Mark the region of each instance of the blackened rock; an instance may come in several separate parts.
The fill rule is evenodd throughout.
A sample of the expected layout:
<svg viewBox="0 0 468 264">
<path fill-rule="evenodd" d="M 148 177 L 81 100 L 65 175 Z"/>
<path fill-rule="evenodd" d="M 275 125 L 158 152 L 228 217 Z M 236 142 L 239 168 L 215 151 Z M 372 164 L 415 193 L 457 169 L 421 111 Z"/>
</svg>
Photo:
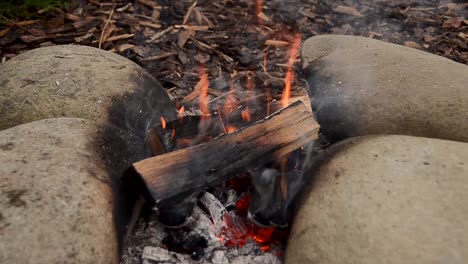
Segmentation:
<svg viewBox="0 0 468 264">
<path fill-rule="evenodd" d="M 0 131 L 0 213 L 0 263 L 119 263 L 119 239 L 123 236 L 126 219 L 130 216 L 124 214 L 122 198 L 118 192 L 119 178 L 124 169 L 140 158 L 145 152 L 138 143 L 137 137 L 114 127 L 97 124 L 87 120 L 75 118 L 58 118 L 38 121 Z"/>
<path fill-rule="evenodd" d="M 420 136 L 468 142 L 468 80 L 468 66 L 450 60 L 436 55 L 406 47 L 366 38 L 351 36 L 328 35 L 313 37 L 305 41 L 302 50 L 302 55 L 304 70 L 309 86 L 313 110 L 321 127 L 321 131 L 331 142 L 350 137 L 374 134 L 398 134 Z"/>
</svg>

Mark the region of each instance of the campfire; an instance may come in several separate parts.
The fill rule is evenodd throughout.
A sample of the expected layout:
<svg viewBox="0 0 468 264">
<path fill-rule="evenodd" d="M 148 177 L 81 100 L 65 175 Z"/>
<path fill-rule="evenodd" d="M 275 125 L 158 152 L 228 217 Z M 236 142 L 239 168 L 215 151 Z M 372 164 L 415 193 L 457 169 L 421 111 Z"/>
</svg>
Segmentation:
<svg viewBox="0 0 468 264">
<path fill-rule="evenodd" d="M 282 74 L 281 82 L 272 85 L 269 61 L 271 50 L 265 50 L 258 62 L 259 70 L 234 71 L 225 82 L 228 89 L 223 92 L 212 88 L 211 75 L 205 64 L 208 60 L 198 53 L 196 69 L 197 80 L 192 91 L 177 102 L 177 120 L 167 120 L 165 116 L 160 116 L 160 123 L 147 131 L 146 142 L 154 156 L 134 164 L 134 169 L 142 179 L 148 192 L 148 197 L 141 198 L 135 210 L 137 217 L 143 209 L 144 199 L 154 201 L 152 208 L 145 221 L 134 216 L 130 227 L 123 262 L 132 263 L 140 257 L 147 263 L 188 263 L 200 261 L 204 263 L 224 263 L 236 261 L 243 263 L 279 263 L 283 254 L 289 225 L 288 207 L 298 191 L 301 180 L 300 170 L 304 156 L 304 146 L 317 138 L 319 126 L 312 117 L 310 102 L 305 87 L 297 86 L 295 66 L 298 61 L 302 35 L 288 32 L 280 39 L 267 39 L 268 47 L 284 50 L 282 63 L 274 62 Z M 212 52 L 228 62 L 230 57 L 217 49 L 191 37 L 203 24 L 189 24 L 190 17 L 200 12 L 195 3 L 185 13 L 183 27 L 188 32 L 183 39 L 179 38 L 179 46 L 184 46 L 187 41 Z M 262 12 L 262 0 L 255 1 L 251 27 L 266 29 L 271 19 Z"/>
<path fill-rule="evenodd" d="M 142 254 L 144 260 L 189 262 L 188 258 L 207 261 L 207 255 L 214 264 L 219 259 L 231 260 L 261 255 L 261 263 L 277 263 L 281 257 L 288 229 L 288 205 L 298 190 L 301 162 L 304 155 L 301 147 L 316 139 L 319 127 L 312 117 L 308 98 L 293 98 L 293 104 L 290 95 L 294 76 L 293 65 L 298 55 L 300 39 L 298 34 L 292 44 L 284 81 L 284 89 L 280 102 L 266 102 L 265 115 L 251 111 L 257 103 L 251 75 L 245 76 L 247 96 L 245 101 L 229 97 L 237 92 L 233 89 L 218 97 L 227 97 L 223 105 L 212 109 L 208 95 L 209 87 L 208 74 L 201 70 L 200 79 L 193 92 L 185 97 L 184 102 L 199 97 L 199 115 L 186 111 L 183 105 L 178 109 L 178 120 L 168 122 L 161 116 L 159 125 L 149 129 L 146 142 L 155 156 L 134 164 L 135 171 L 142 177 L 155 205 L 154 231 L 160 233 L 154 247 L 144 247 Z"/>
</svg>

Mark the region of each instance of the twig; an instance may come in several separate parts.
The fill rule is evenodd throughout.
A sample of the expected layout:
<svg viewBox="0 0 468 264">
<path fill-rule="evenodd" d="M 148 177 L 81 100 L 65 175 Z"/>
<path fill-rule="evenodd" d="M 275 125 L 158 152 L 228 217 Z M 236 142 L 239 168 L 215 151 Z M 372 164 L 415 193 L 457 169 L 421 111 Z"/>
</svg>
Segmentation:
<svg viewBox="0 0 468 264">
<path fill-rule="evenodd" d="M 290 44 L 289 42 L 285 41 L 269 39 L 270 40 L 266 40 L 264 44 L 268 46 L 285 47 L 289 46 Z"/>
<path fill-rule="evenodd" d="M 120 35 L 112 37 L 111 37 L 104 41 L 104 42 L 108 42 L 120 40 L 126 39 L 134 37 L 134 34 L 122 34 L 124 35 Z M 93 41 L 92 43 L 97 43 L 97 41 Z"/>
<path fill-rule="evenodd" d="M 161 9 L 162 7 L 158 5 L 155 1 L 147 0 L 136 0 L 140 3 L 150 7 L 154 9 Z"/>
<path fill-rule="evenodd" d="M 114 5 L 108 18 L 106 22 L 105 23 L 104 27 L 101 32 L 100 40 L 99 41 L 98 48 L 101 49 L 102 44 L 104 37 L 105 31 L 108 25 L 110 20 L 111 20 L 114 13 L 115 7 L 115 5 Z"/>
<path fill-rule="evenodd" d="M 174 28 L 175 27 L 171 26 L 166 29 L 159 32 L 154 35 L 148 40 L 147 39 L 146 43 L 151 43 L 158 39 L 167 33 L 174 29 Z"/>
<path fill-rule="evenodd" d="M 169 57 L 175 54 L 175 52 L 165 52 L 167 53 L 163 53 L 159 55 L 147 57 L 145 58 L 141 58 L 140 60 L 144 62 L 159 60 L 165 58 Z"/>
<path fill-rule="evenodd" d="M 146 27 L 148 27 L 152 28 L 157 29 L 161 28 L 161 25 L 149 22 L 141 21 L 140 20 L 139 25 Z"/>
<path fill-rule="evenodd" d="M 209 26 L 190 25 L 174 25 L 174 28 L 178 29 L 181 28 L 193 30 L 198 31 L 205 31 L 209 30 Z"/>
<path fill-rule="evenodd" d="M 194 1 L 194 2 L 189 8 L 187 12 L 184 17 L 183 22 L 182 24 L 185 25 L 187 23 L 190 16 L 193 11 L 193 8 L 197 5 L 197 1 Z"/>
<path fill-rule="evenodd" d="M 209 103 L 211 103 L 217 100 L 230 94 L 236 92 L 236 89 L 233 89 L 216 97 L 210 100 Z"/>
</svg>

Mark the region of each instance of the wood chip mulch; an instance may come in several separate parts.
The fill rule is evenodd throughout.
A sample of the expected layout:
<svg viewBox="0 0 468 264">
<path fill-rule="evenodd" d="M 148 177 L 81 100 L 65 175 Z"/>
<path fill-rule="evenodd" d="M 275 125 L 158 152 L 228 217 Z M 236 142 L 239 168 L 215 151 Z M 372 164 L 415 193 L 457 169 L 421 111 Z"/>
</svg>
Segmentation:
<svg viewBox="0 0 468 264">
<path fill-rule="evenodd" d="M 61 44 L 72 44 L 88 45 L 118 53 L 134 61 L 149 71 L 169 92 L 179 106 L 196 107 L 197 87 L 203 74 L 208 74 L 210 85 L 208 95 L 213 112 L 226 102 L 234 102 L 249 98 L 251 102 L 241 107 L 266 110 L 256 105 L 260 101 L 274 102 L 281 99 L 285 76 L 291 63 L 290 50 L 295 38 L 305 39 L 312 36 L 329 33 L 365 36 L 404 45 L 434 53 L 468 65 L 468 4 L 463 1 L 409 0 L 384 1 L 364 0 L 311 1 L 289 0 L 254 1 L 250 0 L 200 0 L 196 1 L 146 0 L 125 1 L 121 0 L 73 0 L 71 5 L 64 11 L 57 10 L 44 14 L 42 19 L 12 22 L 0 29 L 0 57 L 5 61 L 24 51 L 38 47 Z M 304 95 L 306 86 L 300 75 L 293 80 L 292 96 Z"/>
</svg>

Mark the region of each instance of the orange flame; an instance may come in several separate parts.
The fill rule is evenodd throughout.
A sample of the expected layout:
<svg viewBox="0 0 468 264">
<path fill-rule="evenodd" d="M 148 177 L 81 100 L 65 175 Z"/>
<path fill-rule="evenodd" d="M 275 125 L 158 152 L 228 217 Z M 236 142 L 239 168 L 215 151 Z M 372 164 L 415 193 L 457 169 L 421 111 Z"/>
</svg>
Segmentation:
<svg viewBox="0 0 468 264">
<path fill-rule="evenodd" d="M 178 118 L 181 119 L 184 117 L 185 108 L 186 107 L 182 106 L 181 107 L 178 111 Z"/>
<path fill-rule="evenodd" d="M 249 122 L 251 120 L 251 116 L 249 110 L 247 109 L 241 111 L 242 120 Z"/>
<path fill-rule="evenodd" d="M 164 130 L 166 127 L 166 121 L 161 115 L 160 119 L 161 123 L 161 126 Z"/>
<path fill-rule="evenodd" d="M 226 128 L 227 133 L 232 133 L 236 131 L 237 129 L 235 126 L 227 125 Z"/>
<path fill-rule="evenodd" d="M 171 132 L 171 139 L 173 140 L 175 137 L 175 131 L 176 133 L 175 128 L 173 128 Z"/>
<path fill-rule="evenodd" d="M 285 78 L 285 86 L 283 92 L 282 99 L 282 103 L 283 107 L 285 107 L 289 105 L 290 94 L 291 92 L 291 87 L 294 80 L 294 76 L 293 65 L 295 61 L 295 60 L 298 56 L 300 43 L 301 41 L 301 34 L 296 34 L 293 41 L 291 45 L 290 54 L 287 66 L 287 70 Z"/>
<path fill-rule="evenodd" d="M 227 133 L 227 130 L 225 125 L 224 124 L 221 113 L 219 105 L 217 105 L 217 109 L 218 115 L 219 120 L 223 128 L 224 133 Z"/>
<path fill-rule="evenodd" d="M 208 74 L 202 74 L 200 77 L 201 86 L 200 97 L 200 108 L 201 112 L 205 115 L 208 115 L 209 113 L 208 87 L 209 85 L 208 78 Z"/>
</svg>

